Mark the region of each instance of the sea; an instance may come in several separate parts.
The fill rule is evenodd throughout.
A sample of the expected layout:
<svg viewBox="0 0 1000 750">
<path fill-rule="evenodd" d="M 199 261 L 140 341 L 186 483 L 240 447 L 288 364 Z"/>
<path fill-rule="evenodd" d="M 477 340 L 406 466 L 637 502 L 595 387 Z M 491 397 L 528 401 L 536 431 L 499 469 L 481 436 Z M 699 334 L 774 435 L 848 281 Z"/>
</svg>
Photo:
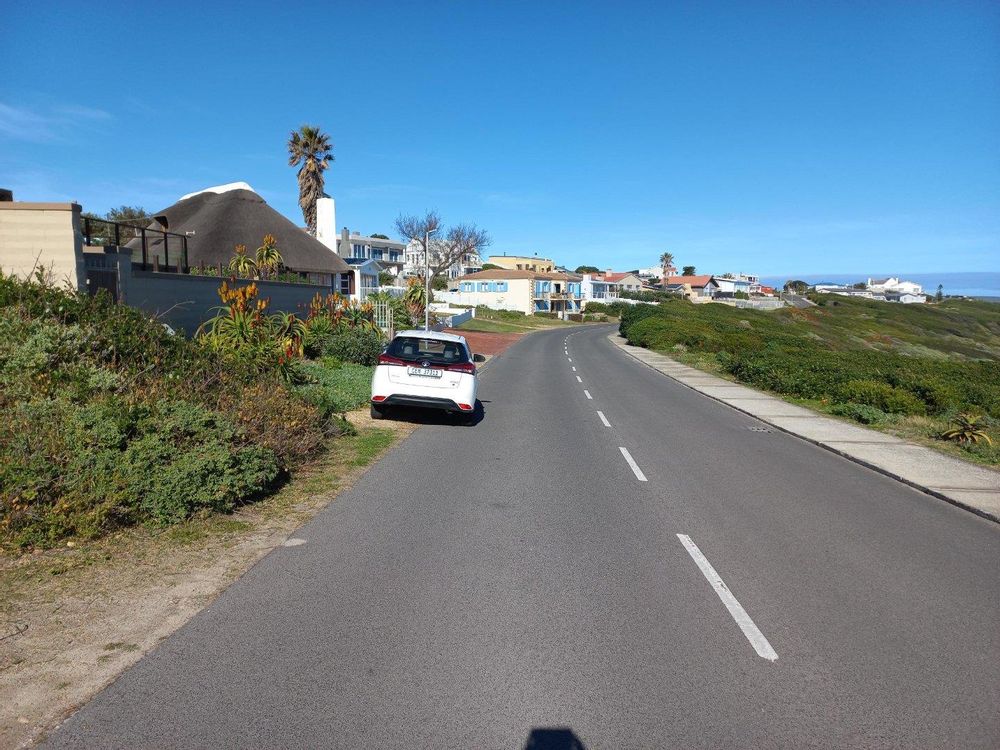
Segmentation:
<svg viewBox="0 0 1000 750">
<path fill-rule="evenodd" d="M 1000 272 L 965 272 L 913 273 L 889 271 L 891 272 L 809 274 L 761 277 L 761 284 L 780 288 L 790 279 L 802 280 L 810 284 L 825 283 L 850 285 L 854 283 L 866 281 L 868 277 L 883 278 L 891 276 L 921 284 L 925 294 L 935 294 L 940 284 L 944 295 L 964 296 L 985 299 L 995 302 L 1000 302 Z"/>
</svg>

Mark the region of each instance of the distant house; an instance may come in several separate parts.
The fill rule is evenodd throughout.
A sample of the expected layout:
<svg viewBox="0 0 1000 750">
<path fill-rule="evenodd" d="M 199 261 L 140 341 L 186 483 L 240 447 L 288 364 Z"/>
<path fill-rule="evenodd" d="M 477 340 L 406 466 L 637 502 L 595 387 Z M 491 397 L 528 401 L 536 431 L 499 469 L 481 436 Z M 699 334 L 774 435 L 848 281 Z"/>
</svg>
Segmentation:
<svg viewBox="0 0 1000 750">
<path fill-rule="evenodd" d="M 750 294 L 752 283 L 748 278 L 717 276 L 711 277 L 718 288 L 714 296 L 732 297 L 737 293 Z"/>
<path fill-rule="evenodd" d="M 386 239 L 367 236 L 353 232 L 349 233 L 346 246 L 344 246 L 343 231 L 337 242 L 337 252 L 341 257 L 358 261 L 367 260 L 375 261 L 381 270 L 396 276 L 402 273 L 404 264 L 404 254 L 406 246 L 404 243 Z"/>
<path fill-rule="evenodd" d="M 605 303 L 618 299 L 619 293 L 619 283 L 608 279 L 604 274 L 583 274 L 581 282 L 581 290 L 584 303 L 591 301 Z"/>
<path fill-rule="evenodd" d="M 519 311 L 528 315 L 538 312 L 563 314 L 580 312 L 583 304 L 582 287 L 582 277 L 575 274 L 555 273 L 543 273 L 523 270 L 491 269 L 459 278 L 457 291 L 435 294 L 435 299 L 470 306 L 482 305 L 493 308 Z"/>
<path fill-rule="evenodd" d="M 504 254 L 502 255 L 491 255 L 487 260 L 488 263 L 499 266 L 500 268 L 508 270 L 518 270 L 531 271 L 545 273 L 556 271 L 553 261 L 547 258 L 541 258 L 537 256 L 530 256 L 508 255 Z"/>
<path fill-rule="evenodd" d="M 875 294 L 891 295 L 922 295 L 923 291 L 921 285 L 914 282 L 903 280 L 897 277 L 889 277 L 884 279 L 868 278 L 865 287 Z"/>
<path fill-rule="evenodd" d="M 868 299 L 884 300 L 884 295 L 880 294 L 877 295 L 869 289 L 865 288 L 860 289 L 850 286 L 845 286 L 837 284 L 820 283 L 813 286 L 814 291 L 818 293 L 835 294 L 841 296 L 857 297 Z"/>
<path fill-rule="evenodd" d="M 702 297 L 714 297 L 719 290 L 719 286 L 712 275 L 693 275 L 685 276 L 668 276 L 662 285 L 664 290 L 680 293 L 689 293 L 693 296 Z"/>
<path fill-rule="evenodd" d="M 905 304 L 921 304 L 926 302 L 926 297 L 923 293 L 917 294 L 906 292 L 885 292 L 885 301 L 895 302 Z"/>
<path fill-rule="evenodd" d="M 609 269 L 603 276 L 605 280 L 617 284 L 619 292 L 637 292 L 642 291 L 645 285 L 643 280 L 638 274 L 630 272 L 616 273 Z"/>
<path fill-rule="evenodd" d="M 412 240 L 405 247 L 403 273 L 405 277 L 423 276 L 426 262 L 422 241 Z M 473 252 L 465 254 L 450 265 L 443 274 L 449 279 L 453 280 L 465 275 L 477 272 L 482 269 L 482 260 L 478 253 Z M 446 249 L 443 241 L 431 237 L 428 244 L 430 265 L 434 268 L 445 256 Z"/>
</svg>

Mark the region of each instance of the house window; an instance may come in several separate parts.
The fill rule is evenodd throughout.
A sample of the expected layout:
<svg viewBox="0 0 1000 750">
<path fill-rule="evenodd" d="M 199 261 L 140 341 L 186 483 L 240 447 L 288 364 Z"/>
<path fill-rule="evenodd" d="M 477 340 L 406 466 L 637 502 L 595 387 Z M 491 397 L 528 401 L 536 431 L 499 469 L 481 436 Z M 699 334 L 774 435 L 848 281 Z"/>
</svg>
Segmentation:
<svg viewBox="0 0 1000 750">
<path fill-rule="evenodd" d="M 497 291 L 500 292 L 507 292 L 508 290 L 508 286 L 507 282 L 499 282 L 497 285 Z"/>
</svg>

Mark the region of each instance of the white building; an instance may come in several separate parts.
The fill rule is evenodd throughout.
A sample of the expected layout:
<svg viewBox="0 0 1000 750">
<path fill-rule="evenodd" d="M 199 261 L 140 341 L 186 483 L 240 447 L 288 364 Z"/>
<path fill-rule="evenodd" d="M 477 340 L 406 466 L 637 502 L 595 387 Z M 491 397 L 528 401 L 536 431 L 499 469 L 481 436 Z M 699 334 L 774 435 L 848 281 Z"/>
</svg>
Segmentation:
<svg viewBox="0 0 1000 750">
<path fill-rule="evenodd" d="M 422 242 L 412 239 L 405 247 L 404 256 L 403 275 L 407 277 L 418 276 L 423 276 L 425 271 L 425 256 Z M 446 277 L 451 280 L 480 271 L 483 265 L 482 260 L 478 253 L 473 252 L 465 254 L 447 269 Z M 429 244 L 430 265 L 432 269 L 445 257 L 445 243 L 441 240 L 431 237 Z"/>
<path fill-rule="evenodd" d="M 619 284 L 601 274 L 583 274 L 581 282 L 581 290 L 582 298 L 585 304 L 590 301 L 605 303 L 614 301 L 618 299 L 618 294 Z"/>
<path fill-rule="evenodd" d="M 897 277 L 889 277 L 884 279 L 868 278 L 865 286 L 874 293 L 887 295 L 891 294 L 900 295 L 923 295 L 922 286 L 914 282 L 902 280 Z"/>
</svg>

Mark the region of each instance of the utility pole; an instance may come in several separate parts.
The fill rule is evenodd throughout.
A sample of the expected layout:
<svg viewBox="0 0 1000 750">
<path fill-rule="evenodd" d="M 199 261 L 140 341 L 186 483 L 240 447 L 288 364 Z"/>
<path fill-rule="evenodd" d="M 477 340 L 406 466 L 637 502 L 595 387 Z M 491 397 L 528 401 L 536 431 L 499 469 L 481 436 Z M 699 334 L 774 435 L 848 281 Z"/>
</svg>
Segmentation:
<svg viewBox="0 0 1000 750">
<path fill-rule="evenodd" d="M 425 239 L 424 243 L 425 253 L 425 332 L 429 331 L 429 318 L 430 290 L 429 263 L 429 239 L 430 235 L 437 231 L 437 228 L 425 231 Z"/>
</svg>

